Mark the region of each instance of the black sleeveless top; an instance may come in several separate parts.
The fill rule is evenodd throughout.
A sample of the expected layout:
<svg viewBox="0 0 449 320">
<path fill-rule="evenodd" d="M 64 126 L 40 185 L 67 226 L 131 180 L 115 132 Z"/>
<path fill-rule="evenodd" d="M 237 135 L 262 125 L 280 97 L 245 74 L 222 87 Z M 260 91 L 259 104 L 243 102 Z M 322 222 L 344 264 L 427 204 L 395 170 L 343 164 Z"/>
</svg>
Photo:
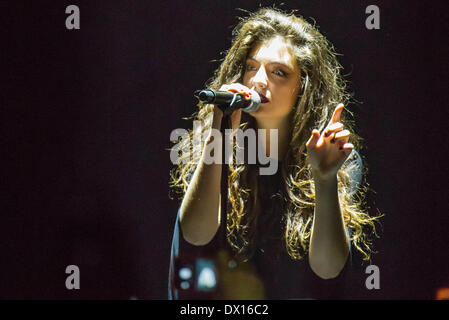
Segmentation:
<svg viewBox="0 0 449 320">
<path fill-rule="evenodd" d="M 346 298 L 345 289 L 352 263 L 352 255 L 351 251 L 345 266 L 336 279 L 322 280 L 311 269 L 309 265 L 307 255 L 301 260 L 293 260 L 286 251 L 283 237 L 284 223 L 281 218 L 282 214 L 281 187 L 282 178 L 280 168 L 283 163 L 279 163 L 277 173 L 273 175 L 258 175 L 257 179 L 261 209 L 258 225 L 266 227 L 265 221 L 271 221 L 269 227 L 275 232 L 267 232 L 268 237 L 261 237 L 267 230 L 260 229 L 255 251 L 251 258 L 244 262 L 240 261 L 235 257 L 229 245 L 223 241 L 225 228 L 222 224 L 211 242 L 204 246 L 193 246 L 184 240 L 179 223 L 179 210 L 176 219 L 173 237 L 170 261 L 168 295 L 169 299 L 335 299 Z M 274 216 L 280 219 L 269 219 Z"/>
</svg>

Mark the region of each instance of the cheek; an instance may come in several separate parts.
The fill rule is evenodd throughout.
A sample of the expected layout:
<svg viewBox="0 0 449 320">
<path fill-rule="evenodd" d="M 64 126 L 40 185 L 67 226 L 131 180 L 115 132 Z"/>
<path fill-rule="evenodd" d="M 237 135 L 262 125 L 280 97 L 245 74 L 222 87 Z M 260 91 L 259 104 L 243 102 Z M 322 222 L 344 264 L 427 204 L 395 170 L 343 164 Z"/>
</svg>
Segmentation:
<svg viewBox="0 0 449 320">
<path fill-rule="evenodd" d="M 295 89 L 290 87 L 289 88 L 285 88 L 282 93 L 281 96 L 284 103 L 290 106 L 296 101 L 296 96 Z"/>
<path fill-rule="evenodd" d="M 282 100 L 278 102 L 283 105 L 283 110 L 286 112 L 290 112 L 294 107 L 297 101 L 298 90 L 295 88 L 290 86 L 290 87 L 284 89 L 280 95 L 277 96 Z"/>
<path fill-rule="evenodd" d="M 300 92 L 296 89 L 292 89 L 291 92 L 291 103 L 294 104 L 295 104 L 295 101 L 296 103 L 298 96 L 298 92 Z"/>
<path fill-rule="evenodd" d="M 295 104 L 297 101 L 300 90 L 300 86 L 298 83 L 294 85 L 290 92 L 292 104 Z"/>
<path fill-rule="evenodd" d="M 250 88 L 250 86 L 249 86 L 251 78 L 245 73 L 243 77 L 243 81 L 242 82 L 244 83 L 241 83 L 245 86 Z"/>
</svg>

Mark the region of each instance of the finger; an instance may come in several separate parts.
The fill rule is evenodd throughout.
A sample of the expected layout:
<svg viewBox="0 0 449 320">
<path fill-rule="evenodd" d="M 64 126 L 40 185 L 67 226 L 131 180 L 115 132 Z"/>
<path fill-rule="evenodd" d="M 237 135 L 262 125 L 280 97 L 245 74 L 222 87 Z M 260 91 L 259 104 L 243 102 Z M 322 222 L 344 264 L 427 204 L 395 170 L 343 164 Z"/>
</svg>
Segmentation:
<svg viewBox="0 0 449 320">
<path fill-rule="evenodd" d="M 333 113 L 331 120 L 329 124 L 332 124 L 340 121 L 341 114 L 344 108 L 344 105 L 341 103 L 337 105 Z"/>
<path fill-rule="evenodd" d="M 245 90 L 245 89 L 238 87 L 232 87 L 227 89 L 229 90 L 227 91 L 231 91 L 232 92 L 244 94 L 248 92 L 248 91 Z"/>
<path fill-rule="evenodd" d="M 332 124 L 326 129 L 329 131 L 339 131 L 343 129 L 344 127 L 344 126 L 341 122 L 337 122 Z"/>
<path fill-rule="evenodd" d="M 339 148 L 339 149 L 348 153 L 349 153 L 354 149 L 354 145 L 351 143 L 345 143 L 344 145 Z"/>
<path fill-rule="evenodd" d="M 343 131 L 336 133 L 333 137 L 330 142 L 332 143 L 336 143 L 341 146 L 349 141 L 350 133 L 348 130 L 343 130 Z"/>
<path fill-rule="evenodd" d="M 227 89 L 228 91 L 240 94 L 247 100 L 249 100 L 251 97 L 251 93 L 249 88 L 238 83 L 234 83 Z"/>
<path fill-rule="evenodd" d="M 349 137 L 350 135 L 350 131 L 348 130 L 343 130 L 341 131 L 336 133 L 335 135 L 335 139 L 337 140 L 343 138 Z"/>
<path fill-rule="evenodd" d="M 320 134 L 318 130 L 316 129 L 315 128 L 312 132 L 311 136 L 307 142 L 306 144 L 306 148 L 308 149 L 312 148 L 316 146 L 319 139 L 320 138 Z"/>
<path fill-rule="evenodd" d="M 349 136 L 344 136 L 346 137 L 342 137 L 338 139 L 334 139 L 334 140 L 330 142 L 333 143 L 340 147 L 347 143 L 349 140 Z"/>
<path fill-rule="evenodd" d="M 232 90 L 237 92 L 243 90 L 248 90 L 247 87 L 244 86 L 239 83 L 233 83 L 231 84 L 223 84 L 220 88 L 219 90 L 222 91 L 227 91 Z"/>
<path fill-rule="evenodd" d="M 250 89 L 247 87 L 239 83 L 234 83 L 229 85 L 229 88 L 235 90 L 237 92 L 249 92 Z"/>
<path fill-rule="evenodd" d="M 342 130 L 343 130 L 344 126 L 342 123 L 338 122 L 333 124 L 332 124 L 327 128 L 326 129 L 324 135 L 325 137 L 329 137 L 333 132 L 338 132 Z"/>
</svg>

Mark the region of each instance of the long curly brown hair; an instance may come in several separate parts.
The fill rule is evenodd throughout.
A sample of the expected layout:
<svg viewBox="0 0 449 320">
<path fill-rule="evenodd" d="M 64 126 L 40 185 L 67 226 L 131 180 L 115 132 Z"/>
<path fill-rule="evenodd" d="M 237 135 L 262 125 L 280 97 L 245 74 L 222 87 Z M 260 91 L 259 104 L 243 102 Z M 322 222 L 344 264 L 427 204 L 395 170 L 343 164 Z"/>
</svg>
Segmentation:
<svg viewBox="0 0 449 320">
<path fill-rule="evenodd" d="M 353 99 L 346 91 L 346 82 L 341 74 L 342 67 L 337 60 L 334 48 L 316 28 L 294 12 L 287 13 L 275 8 L 263 8 L 241 20 L 233 31 L 232 45 L 213 77 L 205 85 L 210 88 L 218 89 L 223 85 L 243 81 L 244 68 L 248 53 L 256 43 L 269 40 L 277 36 L 283 37 L 289 45 L 301 71 L 301 87 L 297 102 L 293 110 L 291 139 L 281 167 L 283 180 L 283 237 L 286 251 L 294 259 L 301 259 L 307 254 L 310 240 L 315 198 L 315 188 L 310 166 L 307 162 L 307 154 L 305 145 L 313 128 L 318 128 L 321 132 L 327 124 L 336 105 L 341 102 L 346 106 Z M 258 189 L 248 164 L 238 164 L 229 164 L 227 216 L 227 240 L 237 253 L 249 258 L 254 253 L 254 245 L 258 235 L 255 227 L 260 214 L 256 202 Z M 345 225 L 350 231 L 350 240 L 353 246 L 364 255 L 364 260 L 369 260 L 372 252 L 372 235 L 376 233 L 375 222 L 381 216 L 371 217 L 367 212 L 367 207 L 364 199 L 369 188 L 366 181 L 354 187 L 355 176 L 360 170 L 360 156 L 355 162 L 357 153 L 353 152 L 338 172 L 338 194 Z M 192 145 L 193 134 L 202 134 L 212 127 L 213 106 L 200 102 L 193 118 L 202 124 L 189 131 L 190 139 L 179 140 L 178 148 L 179 156 L 177 165 L 171 172 L 170 187 L 184 196 L 189 184 L 189 180 L 197 166 L 205 141 Z M 344 112 L 340 118 L 346 129 L 351 131 L 350 141 L 358 151 L 362 146 L 362 140 L 353 130 L 353 121 L 346 119 Z M 256 127 L 255 119 L 247 114 L 242 113 L 242 130 Z M 368 171 L 364 164 L 362 175 Z"/>
</svg>

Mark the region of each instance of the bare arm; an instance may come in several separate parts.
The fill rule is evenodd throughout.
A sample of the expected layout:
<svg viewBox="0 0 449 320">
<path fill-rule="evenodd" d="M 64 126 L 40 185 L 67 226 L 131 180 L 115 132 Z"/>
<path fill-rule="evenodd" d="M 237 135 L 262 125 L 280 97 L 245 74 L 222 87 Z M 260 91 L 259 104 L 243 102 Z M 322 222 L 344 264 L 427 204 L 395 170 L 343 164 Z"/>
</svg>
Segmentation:
<svg viewBox="0 0 449 320">
<path fill-rule="evenodd" d="M 194 245 L 204 245 L 211 241 L 217 231 L 220 224 L 220 190 L 221 172 L 222 168 L 221 164 L 206 164 L 204 161 L 205 154 L 204 150 L 208 144 L 212 142 L 210 134 L 205 144 L 200 161 L 194 173 L 180 207 L 180 225 L 185 240 Z M 221 125 L 222 114 L 218 112 L 214 112 L 212 128 L 219 130 Z M 216 141 L 220 147 L 214 151 L 219 151 L 221 157 L 221 149 L 222 141 Z"/>
<path fill-rule="evenodd" d="M 204 161 L 206 155 L 205 150 L 207 146 L 213 142 L 210 134 L 206 141 L 200 161 L 194 173 L 180 207 L 180 226 L 185 240 L 194 245 L 205 245 L 211 241 L 215 235 L 220 225 L 220 218 L 221 200 L 220 196 L 222 165 L 214 163 L 207 165 Z M 218 107 L 214 107 L 212 126 L 213 129 L 220 130 L 223 116 L 222 112 Z M 222 85 L 220 90 L 227 90 L 234 89 L 240 92 L 248 92 L 248 88 L 238 83 L 227 85 Z M 241 118 L 241 110 L 235 110 L 231 116 L 232 128 L 235 129 L 239 127 Z M 219 152 L 218 159 L 222 159 L 222 139 L 220 139 L 214 143 L 215 145 L 214 152 Z"/>
<path fill-rule="evenodd" d="M 315 183 L 315 207 L 309 251 L 309 264 L 314 273 L 324 279 L 335 278 L 342 270 L 348 257 L 349 249 L 349 243 L 345 230 L 344 222 L 339 203 L 337 174 L 339 169 L 355 147 L 348 141 L 350 133 L 348 130 L 343 130 L 344 126 L 340 121 L 340 116 L 344 106 L 340 103 L 335 109 L 330 122 L 321 135 L 317 129 L 312 130 L 312 134 L 306 145 L 308 153 L 308 160 L 312 167 L 312 172 Z"/>
<path fill-rule="evenodd" d="M 337 177 L 322 181 L 315 178 L 315 187 L 316 201 L 309 252 L 309 263 L 312 270 L 320 277 L 324 279 L 335 278 L 340 273 L 344 266 L 348 257 L 349 249 L 349 242 L 346 233 L 343 219 L 340 208 L 337 186 Z"/>
</svg>

